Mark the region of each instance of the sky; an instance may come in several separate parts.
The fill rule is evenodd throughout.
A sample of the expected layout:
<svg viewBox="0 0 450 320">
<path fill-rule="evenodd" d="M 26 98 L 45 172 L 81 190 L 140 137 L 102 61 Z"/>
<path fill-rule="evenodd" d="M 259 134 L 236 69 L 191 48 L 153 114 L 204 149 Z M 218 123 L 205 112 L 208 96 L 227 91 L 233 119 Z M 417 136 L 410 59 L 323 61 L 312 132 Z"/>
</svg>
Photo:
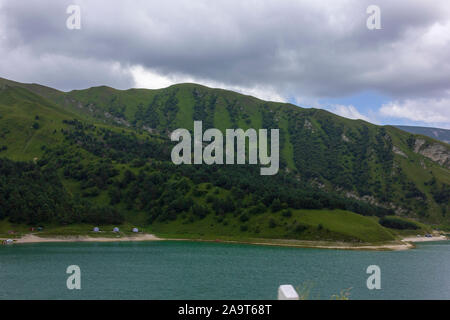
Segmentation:
<svg viewBox="0 0 450 320">
<path fill-rule="evenodd" d="M 0 77 L 27 83 L 35 82 L 66 91 L 104 85 L 120 89 L 135 88 L 162 88 L 176 83 L 191 82 L 233 90 L 267 100 L 290 102 L 302 107 L 322 108 L 348 118 L 361 119 L 378 124 L 396 124 L 440 127 L 450 129 L 450 5 L 448 0 L 330 0 L 326 1 L 318 0 L 167 0 L 163 1 L 141 0 L 128 1 L 100 0 L 30 0 L 24 1 L 0 0 Z M 380 10 L 380 29 L 369 29 L 366 21 L 372 19 L 372 12 L 366 12 L 369 5 L 376 5 Z M 73 25 L 75 12 L 67 9 L 71 4 L 80 7 L 80 28 L 67 28 L 68 20 Z"/>
</svg>

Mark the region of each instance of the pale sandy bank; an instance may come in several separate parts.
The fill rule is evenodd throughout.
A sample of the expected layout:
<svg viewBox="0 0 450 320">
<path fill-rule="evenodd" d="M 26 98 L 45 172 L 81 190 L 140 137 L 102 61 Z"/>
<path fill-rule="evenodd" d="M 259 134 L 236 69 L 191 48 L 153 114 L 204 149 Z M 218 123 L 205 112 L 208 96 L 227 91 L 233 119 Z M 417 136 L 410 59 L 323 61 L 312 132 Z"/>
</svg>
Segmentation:
<svg viewBox="0 0 450 320">
<path fill-rule="evenodd" d="M 409 237 L 402 239 L 402 241 L 409 242 L 422 242 L 437 241 L 448 240 L 448 238 L 447 237 L 443 235 L 438 235 L 440 236 L 426 237 L 421 236 L 419 237 Z"/>
<path fill-rule="evenodd" d="M 164 240 L 179 241 L 185 241 L 216 242 L 223 243 L 246 244 L 256 245 L 290 247 L 307 248 L 332 249 L 353 250 L 375 250 L 380 251 L 385 250 L 392 251 L 407 250 L 415 247 L 412 243 L 400 241 L 391 243 L 377 244 L 372 245 L 370 244 L 365 245 L 361 244 L 355 244 L 344 242 L 318 241 L 291 240 L 283 239 L 257 239 L 245 241 L 223 240 L 187 239 L 166 239 Z"/>
<path fill-rule="evenodd" d="M 130 236 L 108 237 L 101 237 L 79 236 L 66 236 L 44 237 L 40 237 L 33 234 L 28 234 L 18 239 L 14 239 L 14 243 L 30 243 L 53 242 L 106 242 L 129 241 L 146 241 L 163 240 L 151 234 L 141 234 Z"/>
<path fill-rule="evenodd" d="M 350 245 L 344 243 L 340 244 L 320 245 L 307 245 L 309 244 L 301 245 L 297 245 L 293 244 L 288 246 L 307 247 L 315 248 L 330 249 L 353 250 L 376 250 L 374 251 L 386 250 L 397 251 L 410 249 L 415 247 L 410 243 L 389 244 L 373 245 Z"/>
<path fill-rule="evenodd" d="M 394 251 L 407 250 L 415 247 L 414 242 L 437 241 L 448 240 L 448 238 L 444 236 L 433 236 L 432 238 L 422 237 L 417 237 L 405 238 L 395 242 L 380 244 L 355 244 L 343 242 L 312 241 L 276 239 L 268 240 L 258 240 L 248 241 L 216 240 L 213 242 L 234 243 L 242 243 L 258 245 L 283 246 L 292 247 L 314 248 L 329 249 L 356 250 L 374 250 L 378 251 L 383 250 Z M 169 239 L 172 240 L 187 240 L 185 239 Z M 206 241 L 204 240 L 194 240 L 191 241 Z M 205 240 L 209 242 L 213 240 Z"/>
</svg>

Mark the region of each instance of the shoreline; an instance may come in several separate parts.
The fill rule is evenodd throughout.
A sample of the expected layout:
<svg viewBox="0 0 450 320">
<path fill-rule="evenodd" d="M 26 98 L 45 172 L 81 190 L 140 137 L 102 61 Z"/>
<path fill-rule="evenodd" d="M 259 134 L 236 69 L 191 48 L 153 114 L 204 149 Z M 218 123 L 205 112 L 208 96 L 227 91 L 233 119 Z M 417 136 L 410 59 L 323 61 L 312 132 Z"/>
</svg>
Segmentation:
<svg viewBox="0 0 450 320">
<path fill-rule="evenodd" d="M 13 240 L 13 244 L 42 243 L 73 242 L 119 242 L 158 241 L 181 241 L 204 242 L 226 243 L 235 244 L 244 244 L 289 247 L 327 249 L 354 250 L 366 250 L 381 251 L 385 250 L 392 251 L 400 251 L 415 248 L 415 243 L 423 242 L 440 241 L 450 240 L 445 236 L 441 235 L 430 238 L 426 237 L 407 237 L 397 241 L 383 244 L 356 244 L 345 242 L 311 241 L 301 240 L 275 239 L 257 239 L 245 241 L 233 240 L 224 240 L 218 239 L 214 240 L 198 239 L 166 238 L 161 238 L 151 234 L 141 234 L 130 236 L 106 237 L 93 237 L 88 235 L 68 236 L 61 236 L 41 237 L 34 234 L 27 234 L 19 238 Z M 0 239 L 1 241 L 7 239 Z"/>
<path fill-rule="evenodd" d="M 140 234 L 132 236 L 106 237 L 93 237 L 88 235 L 68 236 L 60 236 L 44 237 L 40 237 L 34 234 L 26 234 L 20 238 L 12 239 L 14 244 L 38 243 L 55 242 L 110 242 L 133 241 L 152 241 L 165 240 L 155 236 L 151 234 Z M 0 240 L 5 240 L 4 238 Z"/>
<path fill-rule="evenodd" d="M 426 237 L 423 236 L 419 237 L 407 237 L 402 239 L 402 241 L 409 242 L 425 242 L 442 241 L 449 240 L 446 236 L 442 235 L 438 235 L 440 236 Z"/>
</svg>

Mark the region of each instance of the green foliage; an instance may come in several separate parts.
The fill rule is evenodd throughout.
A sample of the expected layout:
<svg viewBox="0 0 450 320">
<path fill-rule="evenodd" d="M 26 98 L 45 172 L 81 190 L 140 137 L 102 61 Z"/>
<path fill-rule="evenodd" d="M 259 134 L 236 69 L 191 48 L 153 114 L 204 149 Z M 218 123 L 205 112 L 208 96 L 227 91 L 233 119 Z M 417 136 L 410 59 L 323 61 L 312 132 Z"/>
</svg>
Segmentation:
<svg viewBox="0 0 450 320">
<path fill-rule="evenodd" d="M 281 210 L 282 209 L 282 205 L 280 199 L 277 198 L 272 201 L 271 208 L 272 212 L 277 212 Z"/>
<path fill-rule="evenodd" d="M 195 203 L 192 207 L 192 211 L 194 215 L 200 218 L 204 218 L 205 216 L 209 214 L 209 208 L 206 206 L 199 204 Z"/>
<path fill-rule="evenodd" d="M 274 228 L 278 226 L 277 225 L 276 221 L 272 218 L 269 220 L 269 226 L 270 228 Z"/>
<path fill-rule="evenodd" d="M 0 208 L 0 219 L 8 218 L 12 222 L 17 223 L 36 224 L 50 222 L 65 223 L 92 223 L 101 224 L 122 223 L 124 219 L 123 215 L 115 208 L 94 206 L 89 202 L 71 197 L 65 189 L 55 171 L 50 168 L 43 168 L 33 163 L 15 162 L 5 159 L 0 159 L 0 203 L 2 204 Z"/>
<path fill-rule="evenodd" d="M 408 229 L 412 230 L 416 230 L 420 228 L 414 223 L 397 217 L 389 216 L 385 216 L 380 219 L 379 222 L 382 226 L 389 228 L 403 230 Z"/>
<path fill-rule="evenodd" d="M 450 185 L 448 184 L 443 183 L 441 187 L 438 187 L 437 183 L 432 186 L 431 193 L 436 203 L 445 205 L 446 204 L 448 205 L 450 202 Z"/>
<path fill-rule="evenodd" d="M 287 217 L 291 217 L 292 215 L 292 210 L 288 209 L 282 211 L 282 216 Z"/>
<path fill-rule="evenodd" d="M 411 149 L 413 149 L 415 143 L 415 139 L 413 135 L 408 135 L 407 142 L 407 146 Z"/>
</svg>

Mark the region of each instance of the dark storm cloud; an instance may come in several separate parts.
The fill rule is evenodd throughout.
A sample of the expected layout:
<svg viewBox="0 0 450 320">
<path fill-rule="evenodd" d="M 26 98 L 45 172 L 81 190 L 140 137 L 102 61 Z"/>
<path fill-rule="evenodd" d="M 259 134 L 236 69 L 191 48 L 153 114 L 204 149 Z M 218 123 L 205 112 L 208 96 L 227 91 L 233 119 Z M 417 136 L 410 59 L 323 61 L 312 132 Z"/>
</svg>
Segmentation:
<svg viewBox="0 0 450 320">
<path fill-rule="evenodd" d="M 2 1 L 0 54 L 7 56 L 0 64 L 2 75 L 18 80 L 30 79 L 64 89 L 84 86 L 105 84 L 121 88 L 133 86 L 133 76 L 129 67 L 140 65 L 164 75 L 176 74 L 242 87 L 269 87 L 284 96 L 337 97 L 365 90 L 377 90 L 395 98 L 444 96 L 448 94 L 450 79 L 450 44 L 444 33 L 450 31 L 450 18 L 447 1 L 261 1 L 93 1 Z M 80 4 L 82 12 L 82 29 L 77 31 L 69 30 L 65 27 L 67 5 Z M 371 4 L 380 5 L 382 17 L 382 30 L 369 31 L 366 27 L 366 7 Z"/>
</svg>

